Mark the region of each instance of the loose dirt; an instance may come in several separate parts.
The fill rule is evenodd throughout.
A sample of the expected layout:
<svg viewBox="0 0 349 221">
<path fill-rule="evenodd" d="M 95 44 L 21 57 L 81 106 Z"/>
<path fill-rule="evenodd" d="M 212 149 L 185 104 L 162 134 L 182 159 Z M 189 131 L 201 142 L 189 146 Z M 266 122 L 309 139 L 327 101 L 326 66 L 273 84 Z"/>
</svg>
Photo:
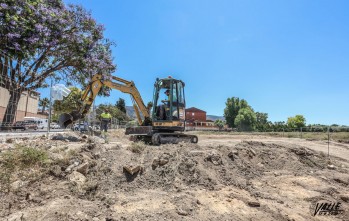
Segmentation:
<svg viewBox="0 0 349 221">
<path fill-rule="evenodd" d="M 38 176 L 25 176 L 17 174 L 11 174 L 10 189 L 0 188 L 0 220 L 91 220 L 95 221 L 130 220 L 311 220 L 348 220 L 349 214 L 348 190 L 349 184 L 349 145 L 341 143 L 330 143 L 330 159 L 327 155 L 328 144 L 322 141 L 308 141 L 300 139 L 276 138 L 261 136 L 213 135 L 199 135 L 199 144 L 181 143 L 177 145 L 150 146 L 142 143 L 131 143 L 121 130 L 109 133 L 109 144 L 99 137 L 87 137 L 72 133 L 57 136 L 50 140 L 44 138 L 33 140 L 15 139 L 8 143 L 0 144 L 1 156 L 19 146 L 28 146 L 46 151 L 48 155 L 48 162 L 40 167 L 28 169 Z M 340 202 L 343 214 L 332 216 L 314 216 L 314 204 L 320 200 Z"/>
</svg>

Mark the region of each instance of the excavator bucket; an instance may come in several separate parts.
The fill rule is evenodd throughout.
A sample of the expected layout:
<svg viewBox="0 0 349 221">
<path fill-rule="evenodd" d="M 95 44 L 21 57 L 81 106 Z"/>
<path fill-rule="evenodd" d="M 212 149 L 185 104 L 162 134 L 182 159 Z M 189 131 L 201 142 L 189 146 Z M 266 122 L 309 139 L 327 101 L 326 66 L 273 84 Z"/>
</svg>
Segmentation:
<svg viewBox="0 0 349 221">
<path fill-rule="evenodd" d="M 75 121 L 79 119 L 81 115 L 77 112 L 74 111 L 69 114 L 65 113 L 61 114 L 59 118 L 59 125 L 62 127 L 60 128 L 65 128 L 69 125 L 73 123 Z"/>
<path fill-rule="evenodd" d="M 59 118 L 59 124 L 61 128 L 65 128 L 73 122 L 73 118 L 70 114 L 64 113 L 65 114 L 61 114 Z"/>
</svg>

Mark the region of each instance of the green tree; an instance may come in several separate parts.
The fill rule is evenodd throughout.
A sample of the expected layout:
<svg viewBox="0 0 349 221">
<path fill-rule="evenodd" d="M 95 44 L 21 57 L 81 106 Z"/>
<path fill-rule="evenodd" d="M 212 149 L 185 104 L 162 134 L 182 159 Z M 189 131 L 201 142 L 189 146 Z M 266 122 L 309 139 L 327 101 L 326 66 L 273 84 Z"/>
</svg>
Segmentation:
<svg viewBox="0 0 349 221">
<path fill-rule="evenodd" d="M 149 101 L 147 104 L 147 108 L 149 115 L 151 112 L 151 110 L 153 106 L 153 102 Z"/>
<path fill-rule="evenodd" d="M 47 97 L 44 98 L 39 100 L 39 107 L 42 107 L 41 113 L 44 113 L 47 106 L 48 108 L 50 101 Z"/>
<path fill-rule="evenodd" d="M 253 109 L 248 105 L 248 104 L 246 100 L 237 98 L 238 97 L 231 97 L 233 98 L 228 98 L 226 103 L 226 107 L 224 110 L 224 115 L 227 125 L 232 128 L 238 127 L 237 126 L 235 123 L 235 118 L 236 118 L 238 114 L 240 109 L 247 108 Z"/>
<path fill-rule="evenodd" d="M 119 98 L 119 99 L 116 103 L 116 107 L 121 111 L 126 114 L 126 109 L 125 100 L 121 98 Z"/>
<path fill-rule="evenodd" d="M 223 120 L 218 119 L 214 122 L 215 126 L 217 126 L 218 127 L 220 131 L 221 131 L 225 124 Z"/>
<path fill-rule="evenodd" d="M 82 106 L 83 105 L 81 101 L 82 91 L 79 89 L 75 87 L 70 87 L 71 93 L 61 101 L 58 100 L 54 101 L 53 105 L 53 109 L 55 114 L 70 113 L 73 111 L 79 110 Z"/>
<path fill-rule="evenodd" d="M 97 117 L 98 117 L 106 110 L 104 109 L 108 109 L 113 118 L 115 118 L 119 120 L 120 121 L 127 121 L 128 119 L 127 115 L 116 107 L 115 105 L 109 104 L 100 104 L 99 106 L 98 104 L 96 111 Z"/>
<path fill-rule="evenodd" d="M 55 113 L 53 113 L 51 117 L 51 121 L 54 122 L 58 122 L 59 120 L 59 115 Z"/>
<path fill-rule="evenodd" d="M 286 124 L 284 121 L 277 121 L 279 122 L 274 122 L 272 125 L 273 130 L 276 131 L 283 131 L 287 125 Z"/>
<path fill-rule="evenodd" d="M 289 117 L 287 121 L 287 126 L 290 128 L 298 128 L 305 127 L 306 120 L 304 116 L 302 115 L 297 115 L 293 117 Z"/>
<path fill-rule="evenodd" d="M 256 119 L 256 115 L 252 109 L 250 108 L 241 108 L 238 113 L 238 114 L 235 119 L 234 124 L 235 125 L 236 125 L 239 130 L 244 131 L 251 131 L 255 129 Z"/>
<path fill-rule="evenodd" d="M 266 113 L 257 112 L 255 113 L 256 117 L 256 129 L 260 131 L 264 131 L 265 130 L 269 127 L 268 120 L 268 114 Z"/>
<path fill-rule="evenodd" d="M 80 6 L 72 5 L 65 6 L 62 0 L 2 0 L 0 6 L 0 86 L 8 89 L 10 96 L 2 122 L 5 124 L 12 124 L 14 120 L 20 97 L 23 91 L 29 91 L 48 86 L 45 81 L 49 76 L 56 80 L 62 80 L 70 82 L 77 82 L 83 84 L 86 79 L 91 74 L 103 71 L 104 76 L 109 76 L 115 69 L 111 52 L 112 42 L 104 38 L 103 34 L 104 28 L 94 20 L 90 13 L 85 10 Z"/>
</svg>

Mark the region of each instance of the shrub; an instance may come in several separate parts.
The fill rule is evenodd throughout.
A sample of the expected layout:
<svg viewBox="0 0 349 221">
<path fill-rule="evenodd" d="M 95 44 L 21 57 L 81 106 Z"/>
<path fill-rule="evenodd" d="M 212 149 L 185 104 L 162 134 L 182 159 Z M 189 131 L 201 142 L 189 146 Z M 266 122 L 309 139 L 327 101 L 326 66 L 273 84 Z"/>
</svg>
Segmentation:
<svg viewBox="0 0 349 221">
<path fill-rule="evenodd" d="M 27 170 L 34 167 L 39 169 L 45 166 L 48 161 L 48 156 L 46 151 L 39 149 L 21 146 L 17 146 L 17 147 L 13 149 L 0 154 L 0 183 L 2 187 L 0 190 L 3 190 L 3 188 L 9 192 L 10 190 L 10 185 L 14 177 L 20 174 L 25 174 L 25 177 L 29 177 L 32 175 L 37 175 L 38 170 L 33 170 L 29 171 Z"/>
</svg>

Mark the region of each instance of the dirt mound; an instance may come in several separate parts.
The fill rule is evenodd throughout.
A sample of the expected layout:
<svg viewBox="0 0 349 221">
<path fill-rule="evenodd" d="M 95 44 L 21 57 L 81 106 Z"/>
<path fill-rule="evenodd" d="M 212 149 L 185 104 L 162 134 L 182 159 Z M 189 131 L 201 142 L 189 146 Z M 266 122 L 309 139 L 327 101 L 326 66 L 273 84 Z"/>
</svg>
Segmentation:
<svg viewBox="0 0 349 221">
<path fill-rule="evenodd" d="M 273 144 L 268 144 L 260 142 L 250 141 L 245 141 L 235 146 L 238 156 L 236 163 L 239 169 L 248 171 L 252 175 L 258 176 L 265 172 L 275 171 L 280 170 L 286 170 L 298 172 L 302 172 L 306 171 L 310 169 L 322 169 L 326 167 L 326 157 L 307 148 L 297 146 L 291 147 Z"/>
<path fill-rule="evenodd" d="M 140 188 L 153 189 L 160 189 L 163 191 L 183 191 L 190 188 L 195 188 L 213 190 L 219 190 L 225 187 L 233 186 L 243 189 L 249 189 L 250 180 L 270 174 L 276 176 L 283 173 L 295 175 L 323 169 L 326 165 L 326 158 L 323 156 L 305 148 L 288 148 L 283 146 L 272 144 L 266 144 L 259 142 L 246 141 L 233 146 L 202 147 L 192 144 L 184 144 L 179 148 L 174 145 L 164 145 L 160 148 L 149 146 L 141 153 L 135 153 L 116 148 L 113 155 L 106 151 L 102 153 L 100 148 L 89 149 L 90 157 L 85 159 L 96 160 L 96 155 L 100 159 L 105 159 L 100 162 L 89 163 L 88 172 L 85 174 L 88 180 L 96 180 L 98 184 L 97 192 L 102 192 L 116 187 L 121 190 L 131 192 Z M 130 166 L 134 167 L 139 166 L 141 170 L 133 175 L 123 170 L 123 166 Z M 87 149 L 82 149 L 83 153 Z"/>
<path fill-rule="evenodd" d="M 280 144 L 250 140 L 232 143 L 204 143 L 206 145 L 182 143 L 175 145 L 150 146 L 143 143 L 131 143 L 119 132 L 114 132 L 109 144 L 105 144 L 103 138 L 75 136 L 79 141 L 69 141 L 68 137 L 73 135 L 63 135 L 64 139 L 39 141 L 33 147 L 41 151 L 40 155 L 36 154 L 39 164 L 32 162 L 30 178 L 23 174 L 23 168 L 12 168 L 7 180 L 9 189 L 1 191 L 0 215 L 1 219 L 18 220 L 22 218 L 29 220 L 136 220 L 162 219 L 175 220 L 181 219 L 188 220 L 245 220 L 257 216 L 262 220 L 303 220 L 311 217 L 309 211 L 302 210 L 303 207 L 309 208 L 310 204 L 322 199 L 335 200 L 348 199 L 341 195 L 348 187 L 347 168 L 341 168 L 337 162 L 334 169 L 327 169 L 327 156 L 303 146 Z M 6 164 L 8 150 L 1 154 L 0 163 L 1 169 L 7 169 Z M 348 203 L 343 200 L 343 204 L 347 209 Z"/>
<path fill-rule="evenodd" d="M 146 170 L 143 174 L 135 176 L 131 179 L 127 179 L 118 173 L 115 173 L 115 180 L 118 180 L 120 186 L 125 186 L 126 189 L 132 187 L 134 181 L 135 187 L 144 186 L 150 188 L 160 188 L 169 189 L 177 188 L 182 185 L 192 187 L 200 186 L 211 189 L 217 186 L 242 185 L 238 180 L 247 180 L 262 176 L 266 173 L 287 170 L 291 171 L 295 174 L 312 170 L 319 170 L 325 168 L 326 164 L 326 158 L 320 154 L 314 153 L 314 151 L 304 148 L 287 148 L 283 146 L 272 144 L 266 144 L 259 142 L 253 142 L 248 141 L 237 144 L 233 147 L 226 146 L 210 147 L 201 147 L 196 145 L 186 144 L 186 148 L 179 149 L 174 145 L 163 145 L 161 149 L 149 150 L 139 155 L 136 159 L 131 157 L 125 162 L 131 162 L 135 164 L 139 164 Z M 154 167 L 154 160 L 165 158 L 166 164 Z"/>
</svg>

